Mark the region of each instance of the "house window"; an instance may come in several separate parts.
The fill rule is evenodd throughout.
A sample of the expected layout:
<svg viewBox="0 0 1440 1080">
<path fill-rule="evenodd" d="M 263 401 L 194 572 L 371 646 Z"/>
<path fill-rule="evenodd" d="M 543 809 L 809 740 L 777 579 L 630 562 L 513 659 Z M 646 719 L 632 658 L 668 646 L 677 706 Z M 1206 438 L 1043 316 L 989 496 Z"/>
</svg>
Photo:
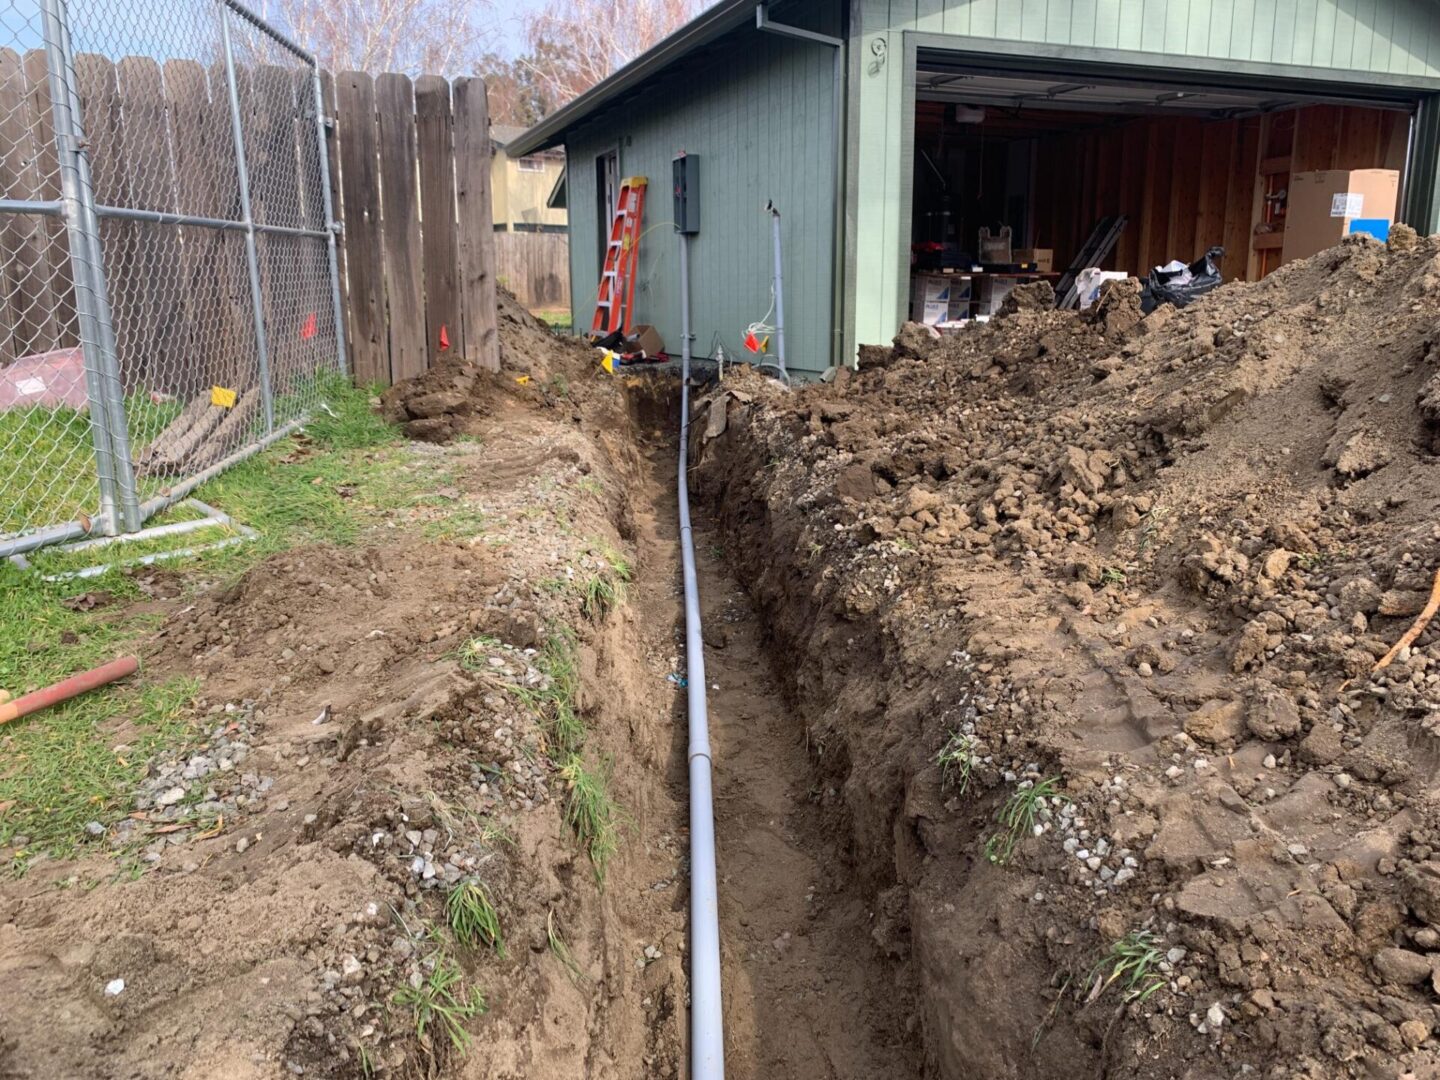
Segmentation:
<svg viewBox="0 0 1440 1080">
<path fill-rule="evenodd" d="M 544 162 L 542 158 L 536 155 L 530 155 L 518 159 L 518 167 L 519 171 L 533 172 L 544 172 Z"/>
</svg>

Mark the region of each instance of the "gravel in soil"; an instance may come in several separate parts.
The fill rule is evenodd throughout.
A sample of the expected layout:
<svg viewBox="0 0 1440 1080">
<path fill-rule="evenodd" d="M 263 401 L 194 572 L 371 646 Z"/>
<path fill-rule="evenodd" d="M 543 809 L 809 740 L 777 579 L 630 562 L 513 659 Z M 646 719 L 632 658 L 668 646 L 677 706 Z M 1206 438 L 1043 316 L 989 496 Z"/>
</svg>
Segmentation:
<svg viewBox="0 0 1440 1080">
<path fill-rule="evenodd" d="M 789 391 L 744 372 L 712 392 L 694 426 L 697 491 L 715 508 L 729 555 L 766 622 L 824 789 L 836 791 L 837 835 L 849 836 L 849 868 L 875 912 L 872 936 L 893 958 L 898 983 L 916 996 L 928 1068 L 945 1077 L 1429 1076 L 1440 1071 L 1436 1002 L 1440 956 L 1440 836 L 1435 809 L 1440 650 L 1431 627 L 1380 671 L 1375 666 L 1423 608 L 1440 564 L 1436 315 L 1440 315 L 1440 242 L 1398 228 L 1388 247 L 1359 237 L 1251 284 L 1228 285 L 1188 308 L 1140 315 L 1134 282 L 1116 284 L 1087 315 L 1051 311 L 1040 288 L 1020 292 L 1003 318 L 943 340 L 914 325 L 830 384 Z"/>
<path fill-rule="evenodd" d="M 671 785 L 673 596 L 666 617 L 636 617 L 623 579 L 672 570 L 635 537 L 632 489 L 643 471 L 622 388 L 505 300 L 504 369 L 477 389 L 484 438 L 410 447 L 419 466 L 430 460 L 446 480 L 351 546 L 309 545 L 270 556 L 236 580 L 198 583 L 174 574 L 143 608 L 159 625 L 142 647 L 146 679 L 194 678 L 194 742 L 152 760 L 118 828 L 90 823 L 77 860 L 37 860 L 23 877 L 0 882 L 0 1075 L 42 1078 L 88 1076 L 232 1078 L 295 1076 L 678 1077 L 683 1035 L 683 793 Z M 456 934 L 447 901 L 457 885 L 479 884 L 499 931 Z M 607 831 L 576 835 L 581 785 L 590 822 Z M 434 379 L 468 373 L 457 363 Z"/>
</svg>

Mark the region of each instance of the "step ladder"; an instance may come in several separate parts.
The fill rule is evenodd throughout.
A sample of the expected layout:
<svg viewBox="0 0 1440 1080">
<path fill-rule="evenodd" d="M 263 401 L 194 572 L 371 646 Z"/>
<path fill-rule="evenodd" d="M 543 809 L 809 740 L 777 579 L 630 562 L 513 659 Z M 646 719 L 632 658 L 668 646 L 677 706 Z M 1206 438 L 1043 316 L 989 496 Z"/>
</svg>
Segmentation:
<svg viewBox="0 0 1440 1080">
<path fill-rule="evenodd" d="M 616 333 L 626 334 L 630 332 L 641 223 L 648 180 L 644 177 L 629 177 L 621 182 L 614 218 L 610 232 L 597 295 L 596 307 L 591 330 L 591 339 L 604 339 Z"/>
</svg>

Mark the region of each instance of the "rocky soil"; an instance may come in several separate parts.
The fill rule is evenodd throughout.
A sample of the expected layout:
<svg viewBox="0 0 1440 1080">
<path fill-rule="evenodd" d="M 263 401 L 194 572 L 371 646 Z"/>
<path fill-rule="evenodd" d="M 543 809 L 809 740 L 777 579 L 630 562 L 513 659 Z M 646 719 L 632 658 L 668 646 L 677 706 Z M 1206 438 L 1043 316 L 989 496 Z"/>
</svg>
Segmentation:
<svg viewBox="0 0 1440 1080">
<path fill-rule="evenodd" d="M 1042 295 L 1020 291 L 1005 317 L 942 341 L 915 325 L 830 384 L 790 392 L 746 372 L 720 385 L 696 423 L 697 489 L 720 516 L 731 557 L 768 624 L 817 767 L 830 782 L 820 796 L 873 903 L 872 937 L 893 957 L 900 982 L 918 993 L 928 1065 L 941 1077 L 1394 1077 L 1440 1075 L 1440 824 L 1436 813 L 1440 632 L 1429 628 L 1381 670 L 1376 665 L 1423 609 L 1440 565 L 1440 338 L 1440 240 L 1397 229 L 1388 247 L 1360 237 L 1253 284 L 1231 284 L 1181 312 L 1167 306 L 1142 319 L 1133 282 L 1116 285 L 1089 315 L 1051 311 Z"/>
<path fill-rule="evenodd" d="M 160 623 L 141 651 L 146 679 L 196 678 L 195 742 L 151 762 L 130 816 L 112 831 L 94 822 L 79 861 L 35 863 L 23 878 L 0 882 L 0 1077 L 40 1078 L 467 1076 L 493 1078 L 678 1077 L 683 1055 L 683 791 L 670 787 L 675 709 L 673 619 L 636 616 L 617 567 L 670 584 L 669 556 L 637 541 L 633 511 L 641 444 L 620 386 L 591 372 L 585 351 L 551 336 L 505 297 L 502 326 L 504 372 L 486 376 L 457 363 L 392 396 L 390 404 L 464 384 L 473 390 L 454 429 L 483 414 L 484 440 L 411 447 L 412 506 L 350 548 L 316 546 L 275 554 L 234 581 L 146 571 L 144 613 Z M 602 777 L 615 804 L 604 867 L 574 827 L 574 755 L 557 741 L 554 705 L 559 680 L 584 731 L 579 758 L 590 777 Z M 479 884 L 496 910 L 503 947 L 451 931 L 445 901 L 459 883 Z M 420 1032 L 414 995 L 458 978 L 429 1000 L 475 1006 L 453 1039 L 437 1012 Z M 585 588 L 601 578 L 615 589 L 597 602 Z M 126 753 L 123 722 L 114 731 L 115 753 Z"/>
</svg>

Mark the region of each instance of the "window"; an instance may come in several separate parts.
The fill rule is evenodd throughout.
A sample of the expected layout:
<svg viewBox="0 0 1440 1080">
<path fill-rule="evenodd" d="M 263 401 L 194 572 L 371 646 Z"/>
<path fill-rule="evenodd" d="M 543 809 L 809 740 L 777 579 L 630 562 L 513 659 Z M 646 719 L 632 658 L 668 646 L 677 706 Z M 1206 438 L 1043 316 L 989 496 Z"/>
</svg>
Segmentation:
<svg viewBox="0 0 1440 1080">
<path fill-rule="evenodd" d="M 534 172 L 544 172 L 544 161 L 539 155 L 531 155 L 519 158 L 517 163 L 519 171 Z"/>
</svg>

